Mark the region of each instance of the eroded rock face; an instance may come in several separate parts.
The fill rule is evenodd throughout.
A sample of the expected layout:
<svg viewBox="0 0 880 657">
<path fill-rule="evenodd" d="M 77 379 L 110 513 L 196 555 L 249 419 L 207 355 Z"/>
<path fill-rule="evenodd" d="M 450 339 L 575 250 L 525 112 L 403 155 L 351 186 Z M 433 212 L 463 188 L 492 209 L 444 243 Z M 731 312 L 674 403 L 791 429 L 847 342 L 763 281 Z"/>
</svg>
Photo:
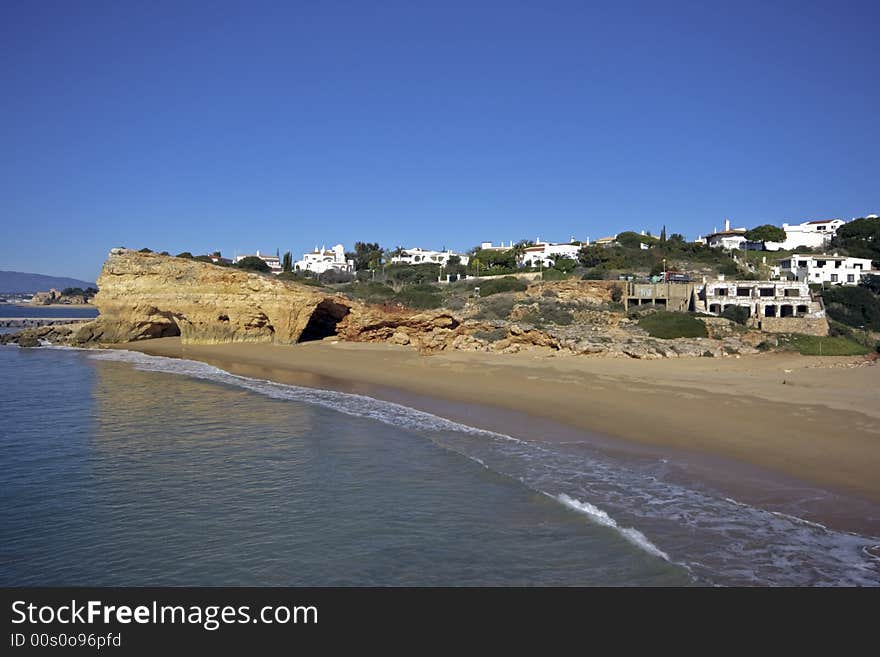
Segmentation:
<svg viewBox="0 0 880 657">
<path fill-rule="evenodd" d="M 115 248 L 110 254 L 98 279 L 100 291 L 93 301 L 101 313 L 96 321 L 82 326 L 76 332 L 72 340 L 83 343 L 94 342 L 115 343 L 179 335 L 185 344 L 209 344 L 239 342 L 288 344 L 333 333 L 335 323 L 350 312 L 351 302 L 339 295 L 329 295 L 314 288 L 258 274 L 191 260 Z"/>
</svg>

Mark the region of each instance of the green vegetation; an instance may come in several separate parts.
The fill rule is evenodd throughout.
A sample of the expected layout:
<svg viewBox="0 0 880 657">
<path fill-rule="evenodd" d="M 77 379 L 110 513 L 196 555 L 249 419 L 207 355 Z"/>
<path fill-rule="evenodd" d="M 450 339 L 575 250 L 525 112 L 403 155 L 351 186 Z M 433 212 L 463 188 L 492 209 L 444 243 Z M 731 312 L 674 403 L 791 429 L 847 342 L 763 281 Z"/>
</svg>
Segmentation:
<svg viewBox="0 0 880 657">
<path fill-rule="evenodd" d="M 277 275 L 278 280 L 289 281 L 293 281 L 305 285 L 317 287 L 324 287 L 324 284 L 318 279 L 308 277 L 299 272 L 291 272 L 283 272 Z"/>
<path fill-rule="evenodd" d="M 93 297 L 98 291 L 95 287 L 89 287 L 84 289 L 77 287 L 69 287 L 64 289 L 60 292 L 65 296 L 81 296 L 87 299 Z"/>
<path fill-rule="evenodd" d="M 564 280 L 570 278 L 570 274 L 566 272 L 560 270 L 555 268 L 544 269 L 542 273 L 542 280 L 547 281 L 553 281 Z"/>
<path fill-rule="evenodd" d="M 486 320 L 500 320 L 507 319 L 515 304 L 511 294 L 503 294 L 479 300 L 479 307 L 474 318 Z"/>
<path fill-rule="evenodd" d="M 268 264 L 260 258 L 255 256 L 247 256 L 238 262 L 236 266 L 240 269 L 248 271 L 251 271 L 263 273 L 270 273 L 271 270 Z"/>
<path fill-rule="evenodd" d="M 432 309 L 442 307 L 442 298 L 440 294 L 440 290 L 436 285 L 420 284 L 405 287 L 395 295 L 394 301 L 410 308 L 419 309 Z"/>
<path fill-rule="evenodd" d="M 543 299 L 538 302 L 536 310 L 532 310 L 523 317 L 523 321 L 530 323 L 538 327 L 542 327 L 547 324 L 564 325 L 570 325 L 573 321 L 573 315 L 571 310 L 566 305 L 554 300 Z"/>
<path fill-rule="evenodd" d="M 664 270 L 664 261 L 666 270 L 675 270 L 686 271 L 698 268 L 710 269 L 733 276 L 743 274 L 729 253 L 721 249 L 711 248 L 704 244 L 684 242 L 679 234 L 662 242 L 652 237 L 630 232 L 618 234 L 618 243 L 623 236 L 623 242 L 616 246 L 607 247 L 596 245 L 584 246 L 580 251 L 578 257 L 580 263 L 587 271 L 582 277 L 586 280 L 598 280 L 617 277 L 618 273 L 645 272 L 660 272 Z M 648 244 L 648 249 L 641 248 L 640 244 Z"/>
<path fill-rule="evenodd" d="M 355 270 L 374 270 L 380 268 L 384 260 L 385 253 L 378 243 L 361 242 L 359 241 L 355 243 L 354 252 L 347 252 L 345 255 L 347 259 L 354 260 L 355 266 Z"/>
<path fill-rule="evenodd" d="M 189 259 L 193 259 L 193 256 L 191 252 L 186 251 L 184 252 L 178 253 L 176 257 L 180 258 Z"/>
<path fill-rule="evenodd" d="M 836 249 L 842 249 L 851 256 L 857 257 L 870 258 L 876 263 L 880 261 L 880 218 L 860 218 L 844 224 L 838 230 L 832 241 L 832 247 Z"/>
<path fill-rule="evenodd" d="M 293 267 L 292 264 L 292 256 L 290 251 L 286 251 L 282 259 L 282 273 L 287 272 L 292 272 Z"/>
<path fill-rule="evenodd" d="M 798 334 L 790 334 L 779 338 L 780 345 L 804 355 L 837 356 L 844 356 L 861 355 L 869 353 L 870 349 L 850 338 L 844 336 L 826 337 Z"/>
<path fill-rule="evenodd" d="M 643 316 L 639 320 L 638 325 L 648 332 L 649 336 L 665 339 L 670 339 L 684 337 L 690 338 L 697 337 L 707 337 L 708 333 L 704 322 L 689 314 L 685 313 L 662 311 Z"/>
<path fill-rule="evenodd" d="M 484 297 L 499 293 L 524 291 L 529 287 L 527 283 L 511 276 L 506 276 L 501 278 L 479 281 L 479 285 L 472 284 L 480 288 L 480 296 Z"/>
<path fill-rule="evenodd" d="M 749 312 L 747 308 L 739 306 L 731 305 L 722 312 L 720 316 L 738 324 L 745 326 L 749 317 Z"/>
<path fill-rule="evenodd" d="M 828 316 L 848 326 L 856 328 L 866 327 L 875 330 L 880 330 L 880 297 L 872 293 L 868 287 L 858 286 L 835 286 L 822 291 L 822 295 Z"/>
<path fill-rule="evenodd" d="M 786 238 L 786 233 L 782 228 L 769 224 L 764 224 L 746 231 L 745 236 L 747 240 L 757 242 L 783 242 Z"/>
<path fill-rule="evenodd" d="M 137 252 L 142 253 L 152 253 L 154 252 L 150 249 L 145 247 L 141 249 Z"/>
</svg>

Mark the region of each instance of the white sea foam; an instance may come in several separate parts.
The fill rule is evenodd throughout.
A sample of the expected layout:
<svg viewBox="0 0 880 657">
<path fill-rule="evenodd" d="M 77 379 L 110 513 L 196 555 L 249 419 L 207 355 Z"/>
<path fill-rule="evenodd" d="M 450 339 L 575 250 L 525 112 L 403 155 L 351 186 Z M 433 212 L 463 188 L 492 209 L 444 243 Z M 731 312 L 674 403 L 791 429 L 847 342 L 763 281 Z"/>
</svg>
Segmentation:
<svg viewBox="0 0 880 657">
<path fill-rule="evenodd" d="M 566 506 L 589 517 L 597 524 L 613 529 L 634 545 L 654 556 L 670 561 L 669 556 L 658 548 L 639 531 L 634 528 L 623 528 L 606 512 L 592 504 L 575 499 L 563 493 L 558 495 L 554 498 Z"/>
<path fill-rule="evenodd" d="M 454 431 L 501 440 L 521 442 L 511 436 L 463 424 L 403 405 L 377 399 L 363 395 L 285 384 L 236 375 L 202 362 L 154 356 L 137 352 L 113 349 L 90 353 L 91 359 L 127 362 L 140 370 L 179 374 L 194 378 L 235 385 L 269 397 L 318 405 L 355 417 L 363 417 L 403 428 L 430 431 Z"/>
</svg>

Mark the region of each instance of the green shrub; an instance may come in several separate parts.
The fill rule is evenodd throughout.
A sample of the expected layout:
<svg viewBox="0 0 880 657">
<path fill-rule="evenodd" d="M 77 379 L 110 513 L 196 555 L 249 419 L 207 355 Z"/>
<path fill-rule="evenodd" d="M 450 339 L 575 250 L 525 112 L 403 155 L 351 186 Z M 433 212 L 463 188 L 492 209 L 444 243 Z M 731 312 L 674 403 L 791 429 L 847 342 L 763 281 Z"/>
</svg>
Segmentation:
<svg viewBox="0 0 880 657">
<path fill-rule="evenodd" d="M 610 294 L 612 302 L 617 303 L 621 301 L 623 294 L 623 287 L 618 284 L 613 284 L 610 289 Z"/>
<path fill-rule="evenodd" d="M 432 309 L 439 308 L 442 304 L 442 299 L 439 288 L 435 286 L 426 284 L 407 286 L 395 295 L 394 300 L 407 307 L 417 309 Z"/>
<path fill-rule="evenodd" d="M 665 339 L 682 338 L 707 337 L 707 330 L 705 324 L 694 316 L 686 313 L 662 311 L 643 316 L 639 320 L 638 325 L 648 332 L 650 336 Z"/>
<path fill-rule="evenodd" d="M 350 298 L 362 300 L 369 303 L 380 303 L 389 300 L 395 296 L 395 292 L 391 287 L 379 282 L 371 281 L 364 281 L 342 286 L 339 289 Z"/>
<path fill-rule="evenodd" d="M 271 269 L 265 261 L 256 256 L 247 256 L 239 261 L 236 265 L 239 269 L 263 273 L 270 273 Z"/>
<path fill-rule="evenodd" d="M 139 253 L 152 253 L 154 252 L 150 249 L 145 247 L 139 250 Z"/>
<path fill-rule="evenodd" d="M 474 284 L 475 287 L 480 287 L 480 296 L 484 297 L 499 293 L 523 291 L 528 287 L 527 283 L 511 276 L 506 276 L 501 278 L 479 281 L 479 284 Z"/>
<path fill-rule="evenodd" d="M 512 295 L 506 294 L 505 295 L 479 300 L 479 308 L 475 316 L 477 319 L 496 320 L 507 319 L 514 306 L 514 302 Z"/>
<path fill-rule="evenodd" d="M 552 268 L 543 270 L 542 276 L 542 280 L 549 281 L 564 280 L 569 278 L 569 274 L 565 272 Z"/>
<path fill-rule="evenodd" d="M 804 355 L 841 356 L 863 355 L 869 353 L 869 349 L 863 345 L 847 337 L 840 336 L 836 337 L 827 337 L 798 334 L 791 334 L 780 339 L 780 343 L 792 350 Z"/>
<path fill-rule="evenodd" d="M 180 258 L 189 259 L 193 259 L 193 255 L 190 252 L 186 251 L 184 252 L 178 253 L 176 257 Z"/>
</svg>

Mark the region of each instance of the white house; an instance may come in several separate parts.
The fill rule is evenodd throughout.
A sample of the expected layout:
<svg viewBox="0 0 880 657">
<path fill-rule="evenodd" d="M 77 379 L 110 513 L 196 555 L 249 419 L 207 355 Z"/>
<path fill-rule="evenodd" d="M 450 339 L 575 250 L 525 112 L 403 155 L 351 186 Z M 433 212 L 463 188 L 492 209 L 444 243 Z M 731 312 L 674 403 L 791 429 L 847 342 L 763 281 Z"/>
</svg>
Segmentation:
<svg viewBox="0 0 880 657">
<path fill-rule="evenodd" d="M 391 258 L 391 264 L 439 264 L 443 266 L 448 265 L 450 257 L 459 257 L 461 265 L 467 265 L 469 261 L 469 256 L 461 254 L 448 250 L 441 251 L 427 250 L 416 247 L 409 249 L 404 249 L 400 255 Z"/>
<path fill-rule="evenodd" d="M 244 254 L 235 256 L 233 260 L 234 264 L 238 264 L 242 259 L 249 257 L 256 257 L 264 261 L 269 267 L 272 273 L 277 274 L 281 273 L 282 268 L 279 256 L 262 254 L 257 249 L 256 254 Z"/>
<path fill-rule="evenodd" d="M 765 242 L 765 248 L 770 251 L 785 250 L 793 250 L 799 247 L 821 248 L 827 245 L 838 230 L 845 222 L 839 219 L 809 221 L 794 225 L 783 223 L 782 228 L 786 234 L 786 239 L 782 242 Z"/>
<path fill-rule="evenodd" d="M 726 250 L 743 249 L 748 241 L 745 236 L 746 228 L 741 228 L 731 229 L 729 219 L 725 219 L 724 230 L 715 232 L 709 235 L 704 238 L 709 247 L 718 248 L 722 248 Z"/>
<path fill-rule="evenodd" d="M 508 245 L 505 245 L 503 241 L 501 241 L 499 246 L 494 246 L 491 241 L 486 241 L 482 242 L 480 246 L 480 250 L 489 251 L 505 251 L 510 249 L 514 247 L 514 242 L 511 240 Z"/>
<path fill-rule="evenodd" d="M 583 247 L 579 244 L 569 243 L 544 243 L 537 240 L 535 245 L 530 247 L 525 248 L 520 260 L 520 266 L 529 267 L 536 267 L 541 266 L 548 267 L 552 267 L 557 259 L 566 258 L 577 260 L 579 251 Z"/>
<path fill-rule="evenodd" d="M 304 253 L 302 259 L 293 263 L 293 271 L 310 271 L 319 274 L 332 270 L 347 273 L 354 273 L 354 261 L 350 259 L 346 260 L 344 248 L 342 244 L 337 244 L 331 250 L 327 250 L 322 246 L 320 250 L 316 246 L 313 252 L 309 253 Z"/>
<path fill-rule="evenodd" d="M 865 274 L 872 273 L 872 263 L 870 259 L 842 256 L 834 255 L 795 255 L 779 261 L 779 266 L 772 269 L 773 273 L 782 278 L 787 278 L 807 283 L 826 283 L 834 285 L 857 285 Z"/>
</svg>

